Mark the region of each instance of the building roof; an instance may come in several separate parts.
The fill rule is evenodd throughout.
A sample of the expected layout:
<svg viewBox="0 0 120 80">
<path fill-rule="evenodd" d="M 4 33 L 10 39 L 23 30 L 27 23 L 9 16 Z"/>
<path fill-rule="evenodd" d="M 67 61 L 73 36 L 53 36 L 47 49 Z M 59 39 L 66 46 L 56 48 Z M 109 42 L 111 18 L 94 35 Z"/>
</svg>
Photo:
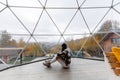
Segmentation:
<svg viewBox="0 0 120 80">
<path fill-rule="evenodd" d="M 116 31 L 108 31 L 110 32 L 106 33 L 99 43 L 101 44 L 106 40 L 113 34 L 117 34 L 116 35 L 120 36 L 120 32 Z"/>
</svg>

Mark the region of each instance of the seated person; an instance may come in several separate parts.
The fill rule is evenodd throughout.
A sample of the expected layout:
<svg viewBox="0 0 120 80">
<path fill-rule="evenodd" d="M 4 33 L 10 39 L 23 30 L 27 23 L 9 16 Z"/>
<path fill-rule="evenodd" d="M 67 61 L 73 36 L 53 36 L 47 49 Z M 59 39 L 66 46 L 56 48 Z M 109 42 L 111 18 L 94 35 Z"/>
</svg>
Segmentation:
<svg viewBox="0 0 120 80">
<path fill-rule="evenodd" d="M 48 67 L 52 67 L 51 66 L 52 63 L 57 61 L 61 64 L 63 68 L 69 68 L 71 61 L 70 49 L 66 47 L 68 46 L 64 43 L 62 45 L 62 49 L 59 53 L 55 54 L 55 56 L 50 60 L 43 62 L 43 66 L 44 65 Z"/>
</svg>

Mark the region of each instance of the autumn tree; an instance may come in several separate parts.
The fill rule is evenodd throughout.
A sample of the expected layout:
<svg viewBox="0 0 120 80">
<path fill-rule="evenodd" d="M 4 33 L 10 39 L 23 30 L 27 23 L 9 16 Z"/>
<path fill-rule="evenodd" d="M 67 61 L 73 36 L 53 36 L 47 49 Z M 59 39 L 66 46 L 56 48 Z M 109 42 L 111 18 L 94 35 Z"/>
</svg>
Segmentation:
<svg viewBox="0 0 120 80">
<path fill-rule="evenodd" d="M 33 47 L 34 50 L 34 54 L 35 52 L 34 56 L 43 56 L 44 54 L 42 49 L 39 43 L 34 43 L 34 49 Z"/>
<path fill-rule="evenodd" d="M 21 38 L 18 43 L 18 47 L 24 47 L 26 44 L 24 40 L 22 39 L 24 38 Z"/>
<path fill-rule="evenodd" d="M 73 40 L 72 38 L 72 40 L 68 42 L 68 44 L 72 51 L 78 51 L 80 49 L 79 42 L 78 40 Z"/>
<path fill-rule="evenodd" d="M 94 39 L 93 36 L 89 36 L 86 43 L 85 44 L 83 48 L 86 50 L 84 51 L 86 51 L 92 56 L 99 56 L 97 54 L 99 51 L 98 52 L 99 48 L 99 47 L 96 41 L 98 41 Z"/>
<path fill-rule="evenodd" d="M 28 45 L 26 49 L 27 50 L 26 53 L 27 56 L 35 57 L 39 56 L 43 56 L 43 52 L 41 46 L 40 48 L 40 44 L 36 43 L 28 43 Z"/>
<path fill-rule="evenodd" d="M 18 44 L 15 39 L 13 39 L 10 41 L 10 45 L 16 47 L 18 47 Z"/>
<path fill-rule="evenodd" d="M 61 45 L 58 44 L 56 45 L 50 49 L 50 53 L 58 53 L 61 49 Z"/>
</svg>

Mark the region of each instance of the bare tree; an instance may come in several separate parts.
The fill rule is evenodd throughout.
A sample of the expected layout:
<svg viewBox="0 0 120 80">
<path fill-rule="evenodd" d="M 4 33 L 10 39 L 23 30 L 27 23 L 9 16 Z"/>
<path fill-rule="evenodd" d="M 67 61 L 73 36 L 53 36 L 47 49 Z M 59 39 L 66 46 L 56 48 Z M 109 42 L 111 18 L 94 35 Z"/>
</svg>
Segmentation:
<svg viewBox="0 0 120 80">
<path fill-rule="evenodd" d="M 6 30 L 1 33 L 0 42 L 0 46 L 2 47 L 6 47 L 10 45 L 11 36 Z"/>
<path fill-rule="evenodd" d="M 120 23 L 116 21 L 108 20 L 107 21 L 103 23 L 98 31 L 99 32 L 104 32 L 117 29 L 120 29 L 119 27 Z"/>
</svg>

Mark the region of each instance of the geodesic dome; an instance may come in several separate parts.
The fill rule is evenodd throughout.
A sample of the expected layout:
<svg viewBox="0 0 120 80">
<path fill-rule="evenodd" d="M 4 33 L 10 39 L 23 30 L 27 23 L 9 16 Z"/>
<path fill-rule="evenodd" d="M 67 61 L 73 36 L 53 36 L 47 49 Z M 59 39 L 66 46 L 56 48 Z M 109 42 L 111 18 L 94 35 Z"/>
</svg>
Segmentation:
<svg viewBox="0 0 120 80">
<path fill-rule="evenodd" d="M 2 38 L 3 34 L 7 34 L 8 38 L 11 42 L 9 43 L 13 45 L 7 45 L 5 41 L 5 38 L 2 43 L 0 44 L 5 46 L 1 46 L 1 48 L 5 48 L 6 47 L 11 48 L 16 47 L 14 48 L 23 47 L 25 50 L 30 44 L 28 43 L 36 43 L 40 44 L 45 42 L 47 46 L 55 46 L 52 44 L 57 44 L 73 40 L 78 40 L 82 38 L 85 38 L 82 45 L 79 48 L 79 50 L 83 50 L 82 49 L 86 44 L 88 40 L 88 36 L 92 36 L 93 40 L 91 41 L 94 42 L 100 47 L 100 49 L 104 52 L 101 46 L 97 40 L 93 35 L 99 33 L 107 33 L 107 31 L 99 32 L 98 31 L 103 23 L 108 20 L 114 20 L 119 22 L 120 20 L 120 1 L 118 0 L 69 0 L 0 0 L 0 29 L 1 33 L 0 34 Z M 42 49 L 42 53 L 46 53 L 46 51 L 43 45 L 40 45 L 40 47 L 36 46 L 41 49 Z M 18 60 L 20 55 L 18 53 L 15 59 L 15 64 L 17 59 Z M 2 57 L 1 58 L 1 62 L 5 64 L 6 64 L 6 61 L 5 63 Z M 21 53 L 22 55 L 23 50 L 23 48 Z M 33 49 L 29 47 L 28 49 Z M 24 43 L 24 45 L 21 44 Z"/>
</svg>

